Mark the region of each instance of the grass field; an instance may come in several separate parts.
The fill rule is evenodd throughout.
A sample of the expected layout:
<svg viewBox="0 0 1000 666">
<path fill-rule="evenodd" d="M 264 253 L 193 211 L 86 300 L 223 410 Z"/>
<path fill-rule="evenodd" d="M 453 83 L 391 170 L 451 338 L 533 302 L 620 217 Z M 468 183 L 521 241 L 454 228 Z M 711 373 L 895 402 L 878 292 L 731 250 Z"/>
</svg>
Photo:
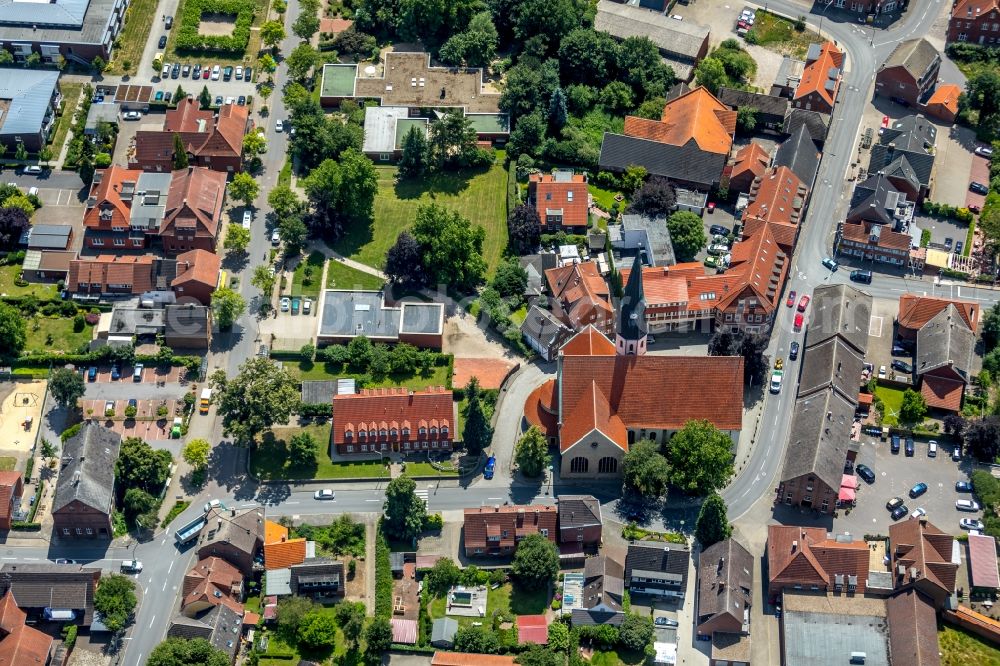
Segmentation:
<svg viewBox="0 0 1000 666">
<path fill-rule="evenodd" d="M 55 351 L 72 352 L 92 340 L 92 326 L 86 324 L 81 332 L 73 331 L 74 323 L 72 318 L 54 318 L 37 316 L 27 322 L 27 342 L 24 352 L 39 351 Z M 34 330 L 36 321 L 38 325 L 38 330 Z M 51 342 L 47 339 L 51 334 Z"/>
<path fill-rule="evenodd" d="M 263 480 L 294 479 L 378 478 L 389 475 L 387 469 L 378 461 L 362 461 L 343 463 L 334 463 L 329 457 L 329 448 L 331 425 L 327 424 L 311 425 L 300 428 L 275 428 L 273 433 L 265 436 L 263 442 L 251 453 L 251 470 L 254 476 Z M 291 466 L 287 460 L 288 453 L 286 441 L 300 432 L 311 433 L 318 443 L 316 459 L 312 465 Z"/>
<path fill-rule="evenodd" d="M 13 471 L 16 465 L 17 461 L 16 457 L 4 456 L 0 456 L 0 471 Z"/>
<path fill-rule="evenodd" d="M 294 272 L 291 290 L 291 297 L 309 297 L 314 299 L 318 298 L 322 280 L 322 273 L 325 257 L 321 252 L 313 251 L 306 260 L 300 262 Z"/>
<path fill-rule="evenodd" d="M 270 0 L 255 0 L 255 15 L 250 34 L 247 48 L 245 53 L 239 54 L 211 51 L 178 53 L 175 49 L 175 39 L 184 11 L 184 0 L 180 0 L 175 12 L 174 28 L 168 33 L 168 42 L 164 54 L 164 62 L 187 64 L 206 63 L 225 65 L 251 65 L 256 69 L 258 56 L 261 48 L 261 41 L 259 28 L 266 19 Z M 154 12 L 157 4 L 152 4 Z M 142 50 L 140 47 L 140 58 Z"/>
<path fill-rule="evenodd" d="M 597 206 L 603 210 L 610 212 L 612 206 L 616 203 L 615 198 L 619 193 L 617 192 L 601 188 L 593 184 L 588 183 L 588 193 L 593 196 L 594 202 Z M 624 208 L 628 202 L 625 199 L 619 204 L 619 208 Z"/>
<path fill-rule="evenodd" d="M 941 625 L 938 634 L 942 666 L 964 666 L 972 664 L 979 666 L 1000 666 L 1000 650 L 977 636 L 961 629 L 946 625 Z"/>
<path fill-rule="evenodd" d="M 53 160 L 57 160 L 72 124 L 83 87 L 83 83 L 63 82 L 59 85 L 65 102 L 62 114 L 59 118 L 49 144 L 53 154 Z"/>
<path fill-rule="evenodd" d="M 56 286 L 52 284 L 40 284 L 30 283 L 24 287 L 16 286 L 15 282 L 22 269 L 21 265 L 9 265 L 7 266 L 0 266 L 0 295 L 15 296 L 33 295 L 41 299 L 49 299 L 56 296 Z"/>
<path fill-rule="evenodd" d="M 610 650 L 612 651 L 596 651 L 591 658 L 590 662 L 591 666 L 632 666 L 645 663 L 646 659 L 642 652 L 620 651 Z"/>
<path fill-rule="evenodd" d="M 429 476 L 452 477 L 458 476 L 458 470 L 445 471 L 437 470 L 430 462 L 406 462 L 406 467 L 404 472 L 404 476 Z"/>
<path fill-rule="evenodd" d="M 146 45 L 151 35 L 153 22 L 158 20 L 158 27 L 162 28 L 163 24 L 161 20 L 156 17 L 157 0 L 132 0 L 126 14 L 126 23 L 116 42 L 113 58 L 107 72 L 111 74 L 119 75 L 124 73 L 122 63 L 127 60 L 131 62 L 131 73 L 136 74 Z M 149 72 L 137 72 L 141 75 L 148 76 Z"/>
<path fill-rule="evenodd" d="M 754 36 L 748 39 L 748 43 L 754 43 L 779 53 L 799 58 L 804 57 L 810 43 L 819 43 L 823 41 L 818 34 L 807 29 L 800 32 L 795 30 L 793 22 L 765 11 L 757 10 L 754 26 L 749 33 Z"/>
<path fill-rule="evenodd" d="M 514 589 L 509 582 L 496 589 L 488 589 L 486 617 L 492 617 L 497 610 L 518 615 L 541 614 L 545 612 L 550 601 L 548 590 L 529 592 L 518 589 Z M 429 612 L 432 619 L 446 617 L 446 597 L 432 597 L 429 607 Z M 480 620 L 474 617 L 449 616 L 457 620 L 460 626 L 467 626 Z"/>
<path fill-rule="evenodd" d="M 358 377 L 358 375 L 344 371 L 343 366 L 334 366 L 333 364 L 283 360 L 284 367 L 296 380 L 316 380 L 340 378 Z M 366 383 L 367 388 L 398 386 L 405 386 L 414 390 L 418 390 L 430 386 L 447 386 L 448 366 L 435 366 L 430 374 L 426 376 L 418 375 L 390 375 L 384 381 Z"/>
<path fill-rule="evenodd" d="M 881 386 L 876 387 L 876 394 L 882 401 L 884 406 L 883 419 L 883 424 L 890 426 L 898 425 L 898 417 L 902 404 L 903 394 L 902 390 Z"/>
<path fill-rule="evenodd" d="M 373 267 L 382 267 L 388 247 L 394 244 L 399 233 L 413 225 L 418 206 L 435 203 L 456 211 L 474 223 L 484 227 L 487 233 L 482 253 L 487 262 L 489 275 L 493 274 L 507 245 L 506 210 L 506 189 L 507 173 L 502 166 L 503 155 L 499 152 L 496 163 L 487 171 L 432 176 L 415 181 L 396 182 L 396 167 L 378 166 L 379 190 L 375 200 L 374 224 L 367 228 L 352 228 L 334 245 L 334 249 L 344 255 Z"/>
<path fill-rule="evenodd" d="M 374 290 L 380 289 L 385 283 L 382 279 L 374 275 L 356 269 L 340 261 L 333 259 L 327 264 L 326 289 L 351 289 Z"/>
</svg>

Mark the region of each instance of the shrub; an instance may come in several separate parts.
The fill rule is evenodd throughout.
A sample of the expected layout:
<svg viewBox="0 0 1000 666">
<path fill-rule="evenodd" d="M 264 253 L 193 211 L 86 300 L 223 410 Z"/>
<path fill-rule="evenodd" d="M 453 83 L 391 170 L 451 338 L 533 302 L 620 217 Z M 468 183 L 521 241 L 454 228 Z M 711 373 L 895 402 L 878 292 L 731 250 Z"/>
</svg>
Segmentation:
<svg viewBox="0 0 1000 666">
<path fill-rule="evenodd" d="M 443 519 L 441 514 L 430 514 L 425 516 L 424 523 L 424 530 L 441 530 L 443 527 Z"/>
<path fill-rule="evenodd" d="M 84 330 L 86 323 L 85 316 L 81 314 L 77 314 L 74 318 L 73 326 L 74 332 L 78 333 Z"/>
<path fill-rule="evenodd" d="M 71 650 L 74 646 L 77 637 L 78 629 L 77 625 L 70 625 L 62 628 L 63 639 L 64 645 L 67 650 Z"/>
<path fill-rule="evenodd" d="M 390 619 L 392 615 L 392 593 L 393 581 L 392 577 L 389 547 L 380 525 L 376 536 L 375 589 L 375 603 L 374 614 L 376 618 Z"/>
<path fill-rule="evenodd" d="M 243 54 L 248 46 L 251 28 L 255 13 L 255 3 L 251 0 L 187 0 L 184 5 L 184 11 L 175 38 L 175 47 L 180 51 L 208 51 Z M 203 35 L 198 32 L 203 13 L 236 15 L 235 27 L 230 35 Z"/>
<path fill-rule="evenodd" d="M 79 433 L 82 424 L 77 423 L 63 431 L 63 432 L 60 436 L 61 441 L 64 443 L 69 439 L 73 437 Z"/>
</svg>

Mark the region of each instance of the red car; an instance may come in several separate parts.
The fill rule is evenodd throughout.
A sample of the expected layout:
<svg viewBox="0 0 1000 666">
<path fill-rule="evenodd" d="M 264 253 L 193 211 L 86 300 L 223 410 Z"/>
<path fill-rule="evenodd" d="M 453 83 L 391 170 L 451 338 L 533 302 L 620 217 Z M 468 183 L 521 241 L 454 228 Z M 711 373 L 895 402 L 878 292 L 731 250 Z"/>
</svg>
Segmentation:
<svg viewBox="0 0 1000 666">
<path fill-rule="evenodd" d="M 709 214 L 713 214 L 717 205 L 713 202 L 708 202 L 707 207 L 707 211 Z"/>
<path fill-rule="evenodd" d="M 797 309 L 800 312 L 805 312 L 808 305 L 810 301 L 810 295 L 803 295 L 800 300 Z"/>
<path fill-rule="evenodd" d="M 803 314 L 797 313 L 795 316 L 793 329 L 796 333 L 802 330 L 804 318 Z"/>
<path fill-rule="evenodd" d="M 792 290 L 789 293 L 786 303 L 787 307 L 793 307 L 795 302 L 796 296 L 796 291 Z"/>
<path fill-rule="evenodd" d="M 202 78 L 205 79 L 209 79 L 211 74 L 211 68 L 206 66 L 203 70 L 202 74 Z"/>
</svg>

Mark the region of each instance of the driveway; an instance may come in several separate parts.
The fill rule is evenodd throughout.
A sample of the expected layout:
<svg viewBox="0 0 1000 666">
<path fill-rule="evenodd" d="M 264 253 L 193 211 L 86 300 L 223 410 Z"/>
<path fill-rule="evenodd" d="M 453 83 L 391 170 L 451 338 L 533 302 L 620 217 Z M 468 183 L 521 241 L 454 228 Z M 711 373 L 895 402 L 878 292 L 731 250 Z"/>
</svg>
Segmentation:
<svg viewBox="0 0 1000 666">
<path fill-rule="evenodd" d="M 968 231 L 968 225 L 960 223 L 952 219 L 939 218 L 916 214 L 913 221 L 919 229 L 931 231 L 931 244 L 938 245 L 944 248 L 946 239 L 951 238 L 953 250 L 958 241 L 965 243 Z"/>
<path fill-rule="evenodd" d="M 975 182 L 988 186 L 990 181 L 989 174 L 989 159 L 972 154 L 969 174 L 965 188 L 965 206 L 978 206 L 981 208 L 985 200 L 985 195 L 973 192 L 968 187 L 968 183 Z"/>
<path fill-rule="evenodd" d="M 939 123 L 934 123 L 937 128 L 936 153 L 934 169 L 932 175 L 931 200 L 955 206 L 967 206 L 968 185 L 970 178 L 970 171 L 973 165 L 973 151 L 976 144 L 974 131 L 957 125 L 950 126 Z M 981 182 L 988 183 L 988 178 Z"/>
</svg>

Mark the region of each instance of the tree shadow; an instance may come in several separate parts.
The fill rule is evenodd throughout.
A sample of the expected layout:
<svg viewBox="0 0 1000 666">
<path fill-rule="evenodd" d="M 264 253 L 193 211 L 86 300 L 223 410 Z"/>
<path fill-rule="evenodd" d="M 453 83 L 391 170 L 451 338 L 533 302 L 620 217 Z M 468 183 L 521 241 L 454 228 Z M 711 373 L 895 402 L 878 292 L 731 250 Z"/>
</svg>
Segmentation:
<svg viewBox="0 0 1000 666">
<path fill-rule="evenodd" d="M 230 251 L 226 253 L 222 262 L 222 267 L 227 270 L 233 272 L 239 272 L 245 269 L 249 262 L 249 253 L 245 251 L 239 252 L 234 252 Z"/>
<path fill-rule="evenodd" d="M 401 200 L 407 200 L 418 199 L 426 193 L 433 200 L 437 194 L 455 196 L 468 189 L 472 179 L 489 172 L 491 165 L 472 169 L 466 169 L 417 178 L 397 178 L 394 187 L 394 195 Z"/>
</svg>

